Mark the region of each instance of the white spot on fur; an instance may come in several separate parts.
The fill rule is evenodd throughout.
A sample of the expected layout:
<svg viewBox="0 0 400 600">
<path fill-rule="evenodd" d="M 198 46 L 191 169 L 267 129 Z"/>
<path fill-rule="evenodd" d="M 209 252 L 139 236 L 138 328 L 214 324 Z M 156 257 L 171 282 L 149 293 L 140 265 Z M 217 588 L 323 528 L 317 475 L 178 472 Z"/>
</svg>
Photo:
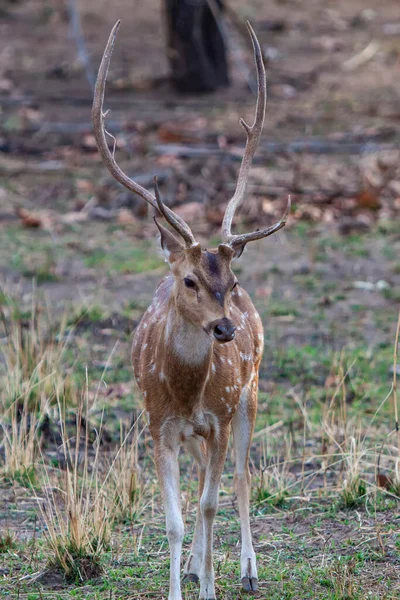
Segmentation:
<svg viewBox="0 0 400 600">
<path fill-rule="evenodd" d="M 227 359 L 229 360 L 227 361 L 230 366 L 232 366 L 232 364 L 233 364 L 231 359 Z"/>
<path fill-rule="evenodd" d="M 222 356 L 220 356 L 220 359 L 222 363 L 225 363 L 225 358 Z"/>
<path fill-rule="evenodd" d="M 147 391 L 143 391 L 143 397 L 146 398 L 147 396 Z"/>
<path fill-rule="evenodd" d="M 214 363 L 212 363 L 212 372 L 215 373 L 216 373 L 216 367 Z"/>
<path fill-rule="evenodd" d="M 263 340 L 263 333 L 258 333 L 258 338 L 260 341 Z"/>
<path fill-rule="evenodd" d="M 153 373 L 155 372 L 156 368 L 156 367 L 155 363 L 153 363 L 150 369 L 150 372 Z"/>
<path fill-rule="evenodd" d="M 146 329 L 148 325 L 146 322 L 143 324 L 143 328 Z"/>
<path fill-rule="evenodd" d="M 144 351 L 147 347 L 148 345 L 149 344 L 145 343 L 142 348 Z"/>
<path fill-rule="evenodd" d="M 226 392 L 230 393 L 231 389 L 228 385 L 227 387 L 225 387 Z"/>
<path fill-rule="evenodd" d="M 159 376 L 160 380 L 162 381 L 166 380 L 166 377 L 163 371 L 160 371 Z"/>
</svg>

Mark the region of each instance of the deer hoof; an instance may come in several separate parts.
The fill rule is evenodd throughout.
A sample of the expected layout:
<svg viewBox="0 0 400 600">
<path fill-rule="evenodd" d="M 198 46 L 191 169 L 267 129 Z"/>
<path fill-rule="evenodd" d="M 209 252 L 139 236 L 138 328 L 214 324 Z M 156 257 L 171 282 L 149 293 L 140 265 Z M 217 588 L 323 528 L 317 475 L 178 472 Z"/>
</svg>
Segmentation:
<svg viewBox="0 0 400 600">
<path fill-rule="evenodd" d="M 258 589 L 258 579 L 254 577 L 248 577 L 246 576 L 241 579 L 242 586 L 245 592 L 256 592 Z"/>
<path fill-rule="evenodd" d="M 193 573 L 188 573 L 184 574 L 182 581 L 184 583 L 192 582 L 197 583 L 199 583 L 199 578 L 197 574 Z"/>
</svg>

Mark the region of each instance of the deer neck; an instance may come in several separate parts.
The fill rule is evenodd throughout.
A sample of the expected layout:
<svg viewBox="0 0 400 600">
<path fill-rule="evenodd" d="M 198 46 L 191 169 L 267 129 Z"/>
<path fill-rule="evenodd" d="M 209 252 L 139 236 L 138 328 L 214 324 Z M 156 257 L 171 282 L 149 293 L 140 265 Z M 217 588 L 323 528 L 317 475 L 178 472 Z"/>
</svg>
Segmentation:
<svg viewBox="0 0 400 600">
<path fill-rule="evenodd" d="M 175 395 L 182 396 L 185 403 L 192 403 L 201 400 L 211 365 L 213 346 L 213 340 L 200 328 L 195 326 L 178 311 L 171 297 L 165 326 L 163 334 L 166 351 L 164 357 L 162 369 L 172 388 Z"/>
<path fill-rule="evenodd" d="M 195 370 L 202 366 L 207 367 L 210 365 L 213 346 L 213 340 L 204 330 L 194 325 L 177 310 L 173 297 L 169 304 L 169 308 L 164 332 L 165 342 L 168 349 L 168 356 L 175 356 L 179 363 L 184 367 Z"/>
</svg>

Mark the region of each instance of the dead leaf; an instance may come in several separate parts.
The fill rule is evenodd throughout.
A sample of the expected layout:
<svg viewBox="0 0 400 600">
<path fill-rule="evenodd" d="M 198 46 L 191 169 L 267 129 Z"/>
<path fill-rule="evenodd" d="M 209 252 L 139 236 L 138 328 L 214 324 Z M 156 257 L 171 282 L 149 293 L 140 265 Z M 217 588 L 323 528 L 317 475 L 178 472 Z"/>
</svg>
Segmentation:
<svg viewBox="0 0 400 600">
<path fill-rule="evenodd" d="M 43 216 L 38 213 L 31 212 L 21 207 L 16 207 L 15 212 L 21 220 L 24 227 L 29 228 L 44 228 L 44 223 Z"/>
<path fill-rule="evenodd" d="M 356 198 L 357 204 L 362 207 L 374 210 L 379 209 L 381 205 L 381 202 L 376 189 L 370 188 L 365 190 L 359 194 Z"/>
<path fill-rule="evenodd" d="M 160 140 L 165 143 L 190 143 L 195 141 L 183 131 L 175 129 L 174 131 L 171 127 L 161 125 L 158 131 L 158 136 Z"/>
<path fill-rule="evenodd" d="M 266 199 L 265 198 L 262 202 L 262 211 L 268 215 L 275 215 L 276 211 L 276 203 L 270 200 Z"/>
<path fill-rule="evenodd" d="M 393 487 L 393 483 L 391 479 L 391 478 L 384 474 L 378 473 L 377 478 L 377 485 L 382 488 L 385 489 L 389 490 Z"/>
<path fill-rule="evenodd" d="M 93 134 L 85 134 L 82 138 L 81 146 L 85 149 L 88 150 L 96 150 L 97 146 L 95 138 Z"/>
<path fill-rule="evenodd" d="M 182 122 L 176 121 L 164 122 L 159 128 L 157 132 L 160 140 L 165 143 L 189 144 L 198 142 L 200 140 L 204 139 L 204 134 L 207 124 L 206 120 L 200 116 L 199 118 L 189 121 Z"/>
<path fill-rule="evenodd" d="M 317 221 L 321 220 L 322 214 L 322 209 L 316 206 L 309 204 L 304 204 L 299 206 L 296 210 L 294 214 L 295 219 L 301 219 L 311 221 Z"/>
</svg>

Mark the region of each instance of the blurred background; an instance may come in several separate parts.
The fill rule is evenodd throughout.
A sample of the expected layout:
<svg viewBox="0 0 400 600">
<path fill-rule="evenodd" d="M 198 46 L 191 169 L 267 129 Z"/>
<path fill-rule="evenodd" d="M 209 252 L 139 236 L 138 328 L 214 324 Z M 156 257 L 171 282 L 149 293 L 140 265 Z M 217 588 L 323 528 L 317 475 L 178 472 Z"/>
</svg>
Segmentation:
<svg viewBox="0 0 400 600">
<path fill-rule="evenodd" d="M 248 182 L 246 199 L 236 215 L 236 230 L 247 231 L 278 221 L 291 194 L 293 208 L 286 228 L 266 240 L 249 245 L 235 268 L 240 282 L 251 294 L 265 326 L 266 347 L 260 375 L 260 411 L 253 451 L 253 472 L 258 474 L 259 501 L 285 502 L 332 488 L 341 495 L 348 485 L 356 500 L 369 494 L 357 485 L 362 480 L 398 496 L 400 487 L 399 451 L 394 434 L 396 416 L 391 385 L 399 368 L 393 351 L 400 297 L 400 14 L 398 0 L 367 3 L 363 0 L 173 0 L 2 0 L 0 8 L 0 267 L 3 358 L 0 362 L 3 410 L 16 398 L 26 398 L 44 347 L 68 335 L 68 348 L 56 362 L 63 392 L 71 406 L 88 377 L 91 419 L 106 413 L 110 441 L 123 418 L 129 424 L 142 403 L 133 387 L 129 353 L 132 334 L 166 268 L 157 248 L 155 226 L 144 202 L 116 184 L 99 158 L 90 124 L 93 83 L 110 30 L 118 18 L 122 20 L 108 78 L 105 107 L 111 109 L 106 128 L 117 138 L 117 160 L 126 173 L 149 190 L 157 173 L 163 200 L 188 222 L 204 247 L 217 245 L 224 210 L 234 191 L 245 140 L 238 118 L 253 122 L 256 80 L 251 44 L 244 23 L 249 19 L 261 43 L 267 72 L 268 102 L 264 131 Z M 11 322 L 21 338 L 35 331 L 36 344 L 22 360 L 17 346 L 9 346 Z M 372 566 L 365 576 L 365 589 L 387 599 Z M 396 582 L 394 544 L 387 538 L 389 561 L 382 566 Z M 349 462 L 351 438 L 363 441 L 360 455 Z M 35 383 L 38 396 L 45 403 L 55 392 Z M 49 427 L 41 433 L 57 431 L 56 419 L 46 410 Z M 320 456 L 330 453 L 323 479 Z M 303 481 L 305 465 L 316 476 Z M 286 469 L 275 468 L 283 456 Z M 333 458 L 339 447 L 343 459 Z M 384 449 L 377 460 L 377 445 Z"/>
<path fill-rule="evenodd" d="M 387 1 L 367 8 L 364 1 L 212 2 L 157 1 L 103 2 L 96 0 L 4 1 L 1 10 L 0 99 L 1 110 L 0 267 L 3 279 L 29 291 L 33 278 L 57 312 L 69 301 L 101 299 L 117 314 L 125 303 L 146 303 L 159 277 L 160 260 L 155 250 L 155 230 L 145 203 L 116 184 L 100 161 L 91 130 L 90 115 L 93 83 L 110 30 L 117 18 L 123 19 L 109 74 L 105 107 L 112 109 L 106 126 L 116 136 L 119 164 L 142 185 L 151 189 L 153 174 L 157 174 L 164 201 L 188 221 L 204 244 L 216 244 L 225 206 L 233 194 L 245 139 L 238 118 L 253 119 L 256 81 L 251 45 L 244 23 L 249 18 L 259 36 L 266 65 L 269 97 L 264 132 L 250 177 L 246 199 L 237 216 L 237 226 L 244 230 L 272 223 L 282 214 L 289 193 L 294 207 L 286 231 L 248 248 L 240 264 L 242 278 L 264 310 L 277 311 L 267 329 L 278 328 L 278 343 L 328 343 L 337 349 L 347 342 L 379 343 L 393 329 L 400 292 L 398 244 L 400 200 L 399 115 L 400 22 L 396 2 Z M 193 37 L 194 26 L 202 33 Z M 355 326 L 350 336 L 349 321 Z"/>
<path fill-rule="evenodd" d="M 294 204 L 290 223 L 284 232 L 248 251 L 260 258 L 243 262 L 243 275 L 250 278 L 249 270 L 276 271 L 273 282 L 263 282 L 258 292 L 266 298 L 282 286 L 277 298 L 307 305 L 310 289 L 304 294 L 289 275 L 306 277 L 324 267 L 328 281 L 350 284 L 350 302 L 384 306 L 397 295 L 399 280 L 388 254 L 397 254 L 387 232 L 395 227 L 400 205 L 400 177 L 398 166 L 400 23 L 396 2 L 383 1 L 378 8 L 356 1 L 225 2 L 212 1 L 200 10 L 195 2 L 117 1 L 111 4 L 97 0 L 4 1 L 1 10 L 0 99 L 1 201 L 2 250 L 0 260 L 3 277 L 29 285 L 34 276 L 56 301 L 92 293 L 102 276 L 102 288 L 108 288 L 108 278 L 117 279 L 118 289 L 139 268 L 128 254 L 138 240 L 154 240 L 154 228 L 145 204 L 113 181 L 99 159 L 90 125 L 91 89 L 108 35 L 117 18 L 123 19 L 108 78 L 106 106 L 112 110 L 107 127 L 117 137 L 118 161 L 141 184 L 151 188 L 153 174 L 157 174 L 164 200 L 189 221 L 203 241 L 217 238 L 226 203 L 233 193 L 245 136 L 238 123 L 240 116 L 251 122 L 254 108 L 255 73 L 251 46 L 244 22 L 249 18 L 259 36 L 266 64 L 269 96 L 264 133 L 250 177 L 247 198 L 237 218 L 238 227 L 249 228 L 278 220 L 290 193 Z M 367 288 L 381 280 L 380 289 L 368 294 L 352 285 L 353 280 L 365 280 Z M 339 301 L 321 309 L 340 314 L 347 312 L 348 302 Z M 366 249 L 346 256 L 336 252 L 354 244 Z M 199 41 L 190 33 L 199 18 Z M 300 251 L 296 246 L 299 235 L 308 248 Z M 382 244 L 392 249 L 378 256 Z M 113 281 L 111 294 L 119 296 Z M 366 316 L 360 309 L 357 319 Z"/>
</svg>

